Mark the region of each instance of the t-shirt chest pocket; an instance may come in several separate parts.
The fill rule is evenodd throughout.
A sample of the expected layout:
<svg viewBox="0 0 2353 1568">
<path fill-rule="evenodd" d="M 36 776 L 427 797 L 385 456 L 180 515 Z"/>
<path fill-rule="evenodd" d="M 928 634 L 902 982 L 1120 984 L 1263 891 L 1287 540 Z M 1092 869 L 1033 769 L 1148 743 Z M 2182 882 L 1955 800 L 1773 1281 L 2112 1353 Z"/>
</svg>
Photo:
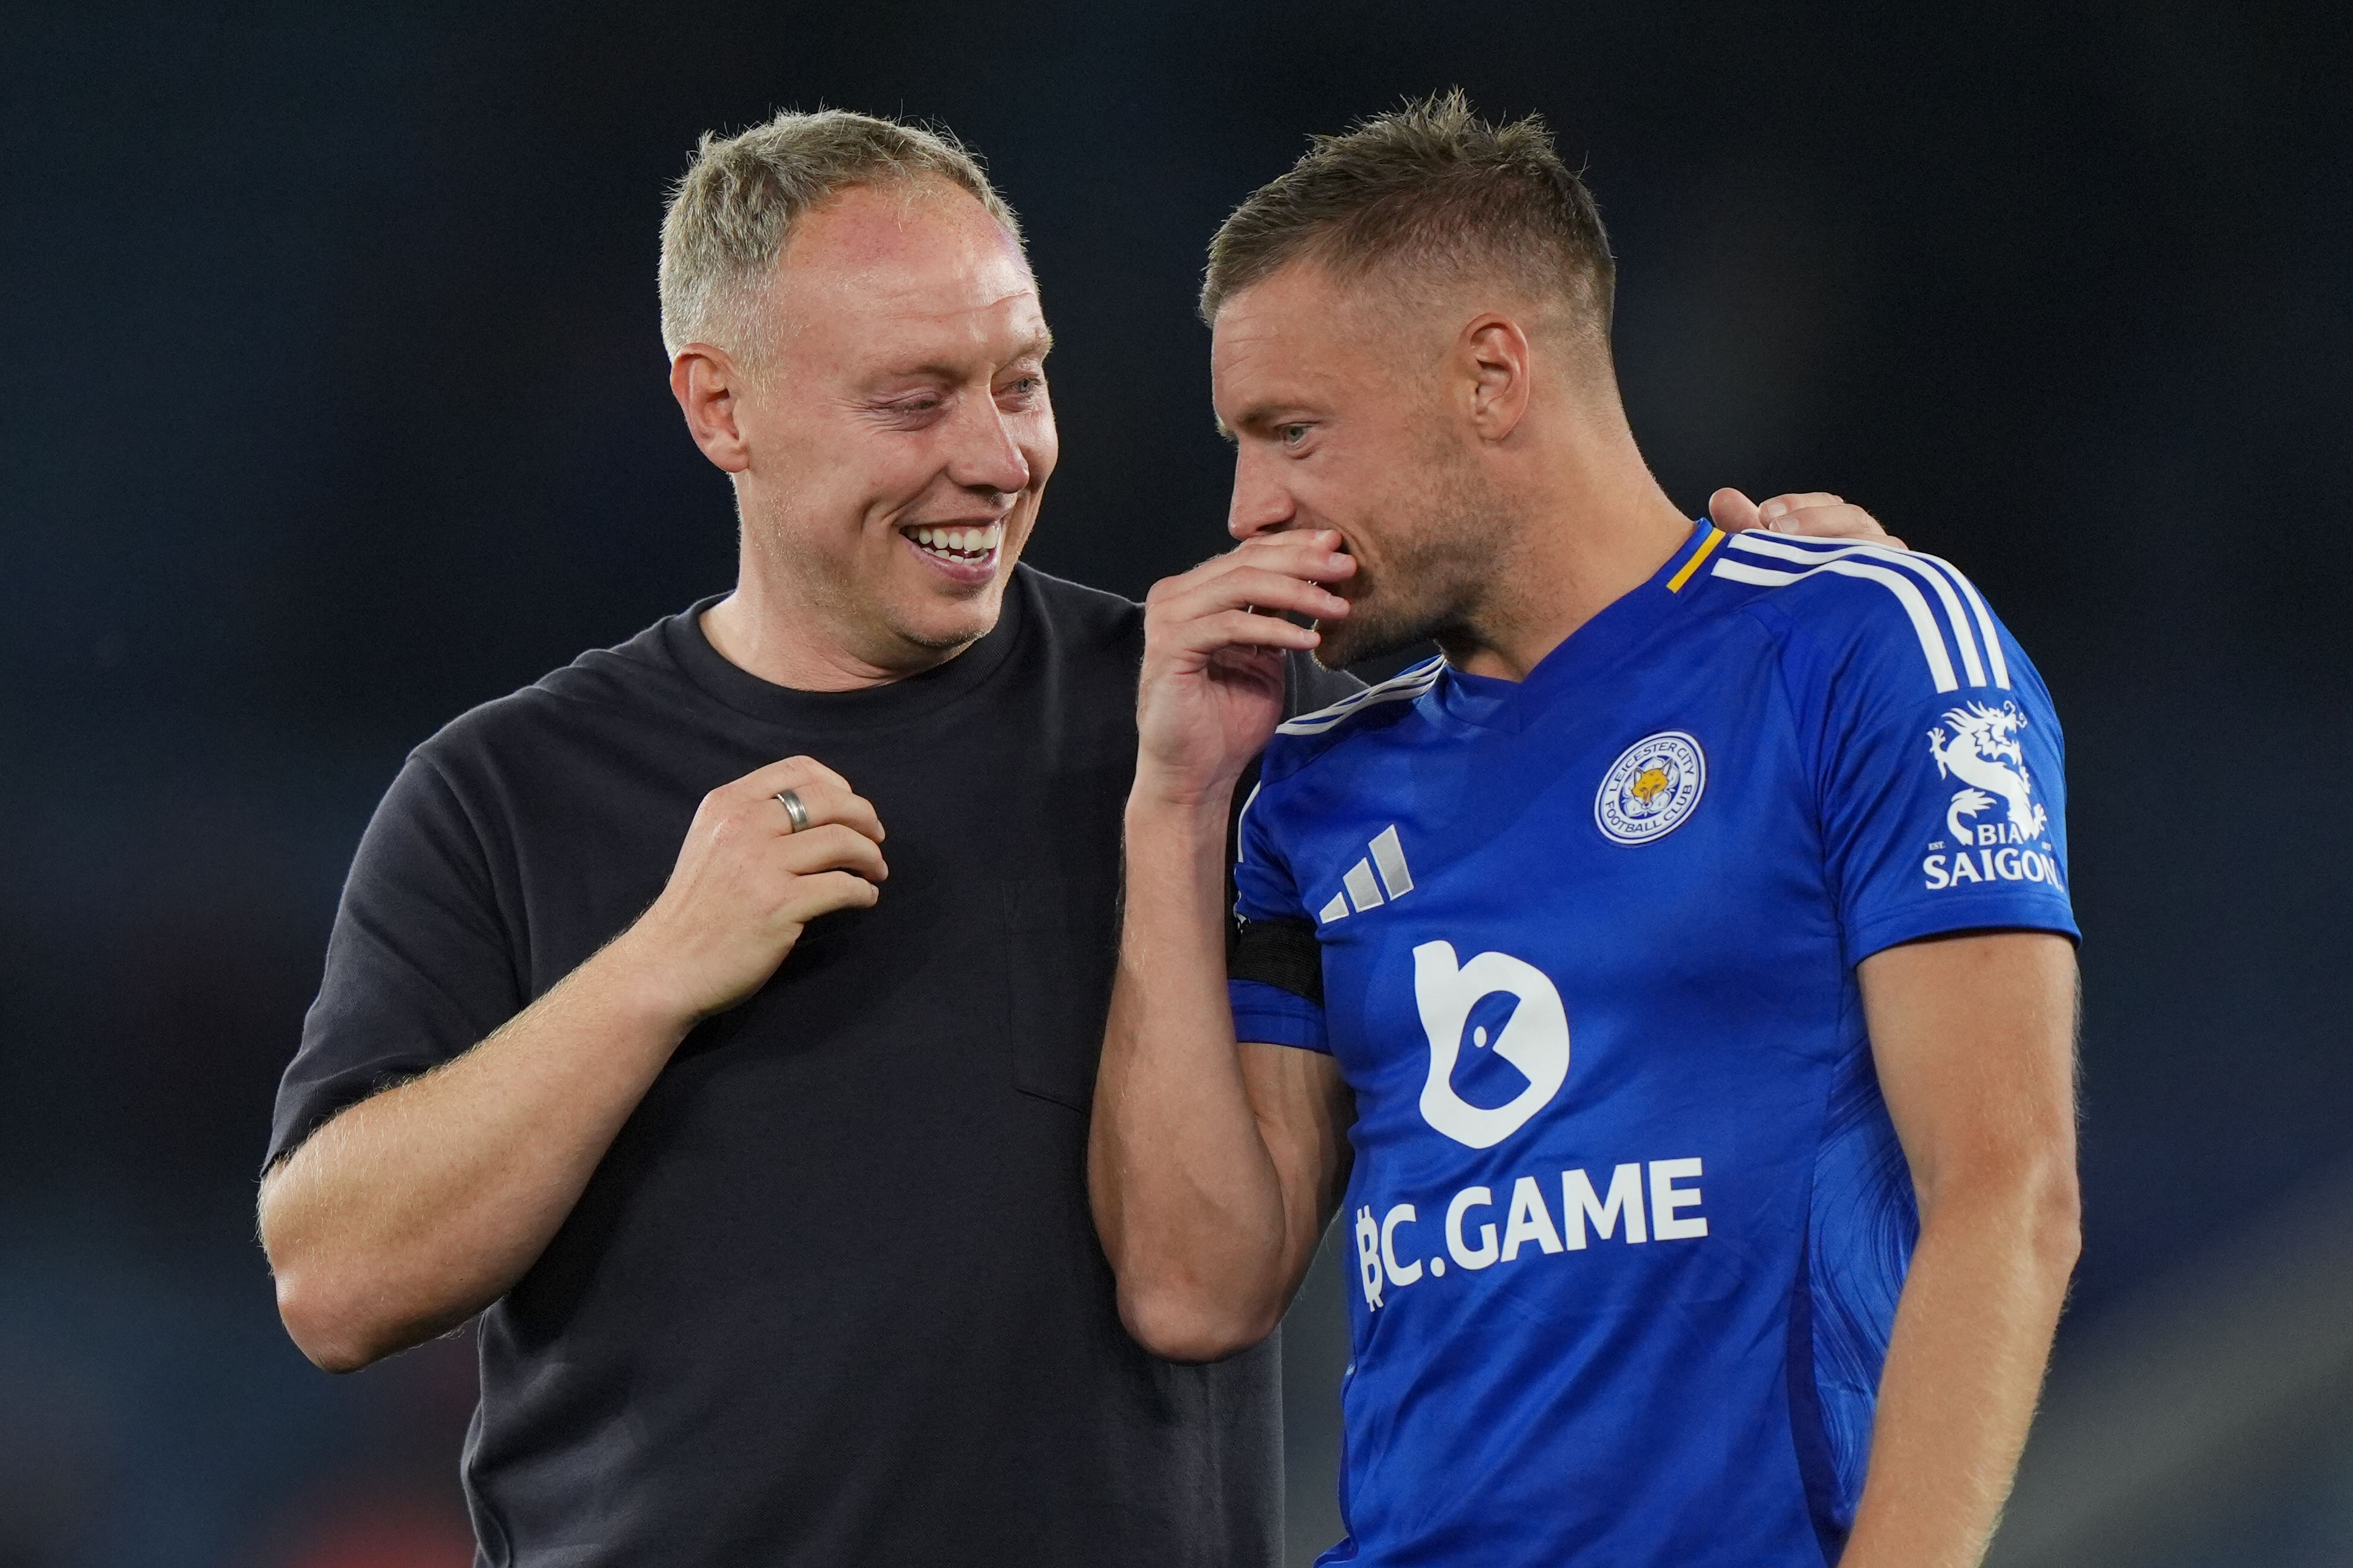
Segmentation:
<svg viewBox="0 0 2353 1568">
<path fill-rule="evenodd" d="M 1101 879 L 1082 875 L 1070 880 L 1019 878 L 1005 884 L 1004 997 L 1010 1078 L 1016 1089 L 1084 1113 L 1090 1110 L 1116 958 L 1117 914 L 1113 889 L 1093 885 Z"/>
</svg>

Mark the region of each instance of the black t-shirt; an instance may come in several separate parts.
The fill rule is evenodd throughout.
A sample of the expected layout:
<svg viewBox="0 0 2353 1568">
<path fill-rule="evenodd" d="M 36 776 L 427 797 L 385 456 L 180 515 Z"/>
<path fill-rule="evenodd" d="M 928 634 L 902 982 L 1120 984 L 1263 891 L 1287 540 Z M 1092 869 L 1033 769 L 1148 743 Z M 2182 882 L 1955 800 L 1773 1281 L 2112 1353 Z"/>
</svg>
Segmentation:
<svg viewBox="0 0 2353 1568">
<path fill-rule="evenodd" d="M 840 771 L 881 816 L 892 874 L 877 907 L 818 919 L 761 993 L 691 1032 L 625 1126 L 543 1256 L 480 1321 L 481 1395 L 463 1461 L 482 1563 L 533 1568 L 911 1564 L 1276 1564 L 1281 1557 L 1279 1353 L 1274 1344 L 1210 1367 L 1157 1362 L 1124 1334 L 1085 1197 L 1087 1111 L 1114 957 L 1122 809 L 1133 771 L 1141 611 L 1127 601 L 1017 568 L 998 626 L 956 659 L 893 685 L 832 694 L 779 689 L 725 661 L 688 611 L 460 718 L 413 752 L 363 837 L 330 943 L 323 984 L 276 1105 L 273 1162 L 340 1109 L 478 1043 L 628 926 L 660 891 L 702 795 L 776 758 L 805 752 Z M 1294 710 L 1348 689 L 1296 660 Z"/>
</svg>

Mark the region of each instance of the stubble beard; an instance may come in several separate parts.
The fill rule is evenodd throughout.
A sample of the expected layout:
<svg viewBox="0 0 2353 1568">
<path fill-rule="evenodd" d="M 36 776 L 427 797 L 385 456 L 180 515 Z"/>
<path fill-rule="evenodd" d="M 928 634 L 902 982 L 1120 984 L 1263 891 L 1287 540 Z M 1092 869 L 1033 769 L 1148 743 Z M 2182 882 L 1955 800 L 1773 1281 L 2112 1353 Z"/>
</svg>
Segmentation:
<svg viewBox="0 0 2353 1568">
<path fill-rule="evenodd" d="M 1409 504 L 1409 518 L 1389 532 L 1378 574 L 1366 573 L 1368 597 L 1354 600 L 1346 619 L 1317 623 L 1322 640 L 1314 654 L 1320 666 L 1335 670 L 1388 656 L 1422 643 L 1472 631 L 1504 563 L 1513 534 L 1512 519 L 1502 499 L 1455 463 Z"/>
</svg>

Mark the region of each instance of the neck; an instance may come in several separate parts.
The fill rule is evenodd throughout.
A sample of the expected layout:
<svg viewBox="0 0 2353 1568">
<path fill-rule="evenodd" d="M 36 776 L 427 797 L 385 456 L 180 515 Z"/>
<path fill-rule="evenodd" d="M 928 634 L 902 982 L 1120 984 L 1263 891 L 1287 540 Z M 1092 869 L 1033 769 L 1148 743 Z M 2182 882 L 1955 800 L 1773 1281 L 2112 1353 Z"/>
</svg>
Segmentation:
<svg viewBox="0 0 2353 1568">
<path fill-rule="evenodd" d="M 1467 673 L 1519 680 L 1600 610 L 1649 580 L 1687 539 L 1692 524 L 1652 478 L 1622 420 L 1604 431 L 1579 431 L 1579 438 L 1563 442 L 1557 460 L 1544 465 L 1525 492 L 1533 498 L 1514 545 L 1493 575 L 1491 593 L 1464 627 L 1436 638 L 1450 663 Z"/>
<path fill-rule="evenodd" d="M 739 553 L 739 581 L 733 592 L 702 616 L 700 626 L 714 649 L 731 663 L 772 684 L 803 691 L 846 691 L 887 684 L 942 665 L 972 645 L 943 649 L 929 648 L 881 633 L 893 646 L 886 649 L 860 646 L 877 638 L 860 637 L 850 607 L 838 595 L 817 591 L 808 576 L 755 549 L 747 528 Z"/>
</svg>

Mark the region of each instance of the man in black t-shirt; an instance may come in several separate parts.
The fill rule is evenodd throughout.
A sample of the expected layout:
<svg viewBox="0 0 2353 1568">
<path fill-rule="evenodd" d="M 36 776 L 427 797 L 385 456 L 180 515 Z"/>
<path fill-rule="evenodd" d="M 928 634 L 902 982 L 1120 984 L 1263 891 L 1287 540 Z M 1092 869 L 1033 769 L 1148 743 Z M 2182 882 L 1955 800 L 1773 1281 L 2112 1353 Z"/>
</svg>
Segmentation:
<svg viewBox="0 0 2353 1568">
<path fill-rule="evenodd" d="M 451 723 L 411 754 L 362 840 L 335 925 L 321 991 L 279 1095 L 260 1215 L 288 1329 L 322 1366 L 353 1369 L 480 1315 L 481 1393 L 463 1469 L 482 1565 L 1258 1565 L 1280 1561 L 1280 1420 L 1272 1347 L 1209 1366 L 1156 1362 L 1130 1341 L 1090 1220 L 1083 1170 L 1092 1079 L 1113 961 L 1122 807 L 1134 768 L 1141 608 L 1016 565 L 1058 450 L 1041 370 L 1049 339 L 1014 219 L 960 148 L 886 121 L 796 114 L 701 148 L 664 224 L 661 303 L 674 391 L 700 447 L 734 479 L 743 527 L 737 586 Z M 1292 707 L 1322 706 L 1347 686 L 1298 660 Z"/>
<path fill-rule="evenodd" d="M 1267 1564 L 1280 1560 L 1280 1421 L 1274 1355 L 1190 1367 L 1151 1359 L 1124 1332 L 1084 1197 L 1085 1125 L 1113 959 L 1121 803 L 1133 764 L 1139 608 L 1016 566 L 1058 449 L 1041 371 L 1049 339 L 1014 219 L 960 149 L 889 122 L 837 113 L 787 117 L 701 151 L 664 225 L 663 308 L 676 392 L 697 443 L 734 478 L 744 528 L 737 588 L 456 721 L 413 753 L 368 828 L 348 881 L 320 994 L 279 1099 L 260 1215 L 287 1327 L 321 1365 L 352 1369 L 480 1315 L 481 1394 L 463 1467 L 482 1563 L 532 1565 Z"/>
</svg>

